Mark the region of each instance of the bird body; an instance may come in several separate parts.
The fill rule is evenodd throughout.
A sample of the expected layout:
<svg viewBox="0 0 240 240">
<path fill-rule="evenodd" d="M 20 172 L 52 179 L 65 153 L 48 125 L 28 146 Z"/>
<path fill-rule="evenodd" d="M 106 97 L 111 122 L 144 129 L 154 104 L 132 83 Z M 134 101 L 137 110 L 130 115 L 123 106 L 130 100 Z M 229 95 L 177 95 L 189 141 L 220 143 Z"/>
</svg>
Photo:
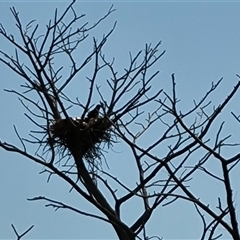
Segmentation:
<svg viewBox="0 0 240 240">
<path fill-rule="evenodd" d="M 99 104 L 97 105 L 96 106 L 93 110 L 88 113 L 87 118 L 87 119 L 96 118 L 98 117 L 100 108 L 101 108 L 101 105 Z"/>
</svg>

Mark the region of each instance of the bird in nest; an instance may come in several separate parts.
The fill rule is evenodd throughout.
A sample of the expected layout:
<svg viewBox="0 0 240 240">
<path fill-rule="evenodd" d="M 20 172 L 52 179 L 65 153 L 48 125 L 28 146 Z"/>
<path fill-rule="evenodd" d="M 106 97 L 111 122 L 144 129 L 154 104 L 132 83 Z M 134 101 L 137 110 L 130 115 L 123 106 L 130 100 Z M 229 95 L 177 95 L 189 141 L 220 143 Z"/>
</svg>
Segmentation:
<svg viewBox="0 0 240 240">
<path fill-rule="evenodd" d="M 99 105 L 96 105 L 96 107 L 88 113 L 87 118 L 87 120 L 89 120 L 93 118 L 94 119 L 98 117 L 99 115 L 100 108 L 103 106 L 101 104 L 97 104 Z"/>
</svg>

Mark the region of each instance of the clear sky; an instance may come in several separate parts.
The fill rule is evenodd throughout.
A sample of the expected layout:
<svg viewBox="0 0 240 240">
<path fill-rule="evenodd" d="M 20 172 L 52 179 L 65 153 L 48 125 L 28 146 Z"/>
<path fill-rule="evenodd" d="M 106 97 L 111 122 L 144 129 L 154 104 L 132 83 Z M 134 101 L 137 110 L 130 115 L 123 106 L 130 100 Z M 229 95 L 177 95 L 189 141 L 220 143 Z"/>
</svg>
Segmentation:
<svg viewBox="0 0 240 240">
<path fill-rule="evenodd" d="M 118 23 L 116 29 L 105 48 L 105 54 L 110 57 L 115 57 L 117 71 L 121 71 L 127 64 L 129 51 L 135 53 L 144 48 L 146 43 L 156 44 L 161 39 L 160 50 L 167 52 L 157 65 L 160 71 L 159 79 L 155 86 L 170 91 L 171 83 L 171 74 L 175 73 L 177 83 L 178 97 L 183 101 L 179 104 L 183 110 L 187 110 L 192 104 L 193 99 L 199 100 L 210 87 L 212 81 L 216 81 L 223 77 L 224 79 L 218 91 L 211 100 L 217 105 L 226 97 L 238 80 L 235 75 L 240 73 L 240 2 L 198 1 L 101 1 L 79 1 L 74 5 L 78 13 L 87 13 L 86 20 L 92 23 L 107 12 L 112 3 L 116 11 L 93 32 L 99 38 L 110 29 L 116 19 Z M 0 217 L 0 239 L 16 238 L 11 227 L 12 222 L 21 233 L 33 224 L 36 225 L 26 238 L 35 239 L 110 239 L 117 237 L 110 226 L 97 220 L 81 216 L 66 210 L 55 211 L 51 208 L 45 208 L 45 202 L 30 202 L 25 199 L 41 195 L 71 204 L 96 214 L 96 210 L 74 193 L 69 193 L 69 186 L 55 176 L 46 184 L 47 175 L 38 175 L 43 168 L 16 154 L 6 152 L 0 149 Z M 194 207 L 187 203 L 180 201 L 172 205 L 159 208 L 148 225 L 150 233 L 166 239 L 191 239 L 198 238 L 201 232 L 201 222 L 194 212 Z M 0 63 L 0 99 L 1 103 L 0 108 L 1 115 L 0 124 L 0 139 L 19 144 L 14 133 L 13 125 L 16 125 L 21 134 L 26 134 L 29 126 L 18 101 L 16 97 L 3 91 L 4 88 L 12 89 L 23 83 L 20 79 Z M 16 34 L 14 23 L 9 7 L 13 6 L 19 11 L 21 20 L 25 23 L 35 18 L 43 29 L 53 15 L 55 7 L 62 11 L 68 5 L 69 1 L 0 1 L 0 21 L 9 33 Z M 134 174 L 134 168 L 125 168 L 132 159 L 120 144 L 115 147 L 116 152 L 109 153 L 108 163 L 113 172 L 131 186 L 136 183 L 131 179 Z M 196 189 L 196 193 L 212 206 L 217 205 L 217 197 L 222 194 L 221 188 L 208 187 L 207 180 L 196 181 L 193 185 Z M 124 210 L 124 220 L 130 224 L 138 215 L 140 208 L 131 202 Z M 0 38 L 0 49 L 11 52 L 14 50 Z M 229 105 L 229 111 L 236 110 L 240 102 L 235 101 Z M 235 125 L 229 123 L 228 128 L 229 133 L 236 133 Z M 68 88 L 69 94 L 78 94 L 74 88 Z M 221 119 L 232 121 L 229 113 Z M 79 95 L 84 94 L 84 86 L 80 85 Z M 239 179 L 236 172 L 233 179 L 235 185 Z M 235 199 L 240 201 L 239 193 L 235 191 Z M 77 116 L 77 109 L 71 113 Z M 91 38 L 88 46 L 92 46 Z M 98 99 L 96 95 L 96 104 Z"/>
</svg>

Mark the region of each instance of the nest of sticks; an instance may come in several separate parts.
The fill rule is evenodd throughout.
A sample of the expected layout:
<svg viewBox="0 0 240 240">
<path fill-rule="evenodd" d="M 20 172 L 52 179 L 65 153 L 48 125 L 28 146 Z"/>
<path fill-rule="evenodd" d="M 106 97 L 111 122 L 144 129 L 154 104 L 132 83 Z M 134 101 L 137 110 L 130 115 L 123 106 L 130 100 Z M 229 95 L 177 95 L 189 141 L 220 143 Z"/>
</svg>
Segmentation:
<svg viewBox="0 0 240 240">
<path fill-rule="evenodd" d="M 63 119 L 55 120 L 50 126 L 50 132 L 55 146 L 59 147 L 60 152 L 70 151 L 71 154 L 79 154 L 86 160 L 90 163 L 94 164 L 95 160 L 101 157 L 102 153 L 102 148 L 99 144 L 105 143 L 110 145 L 112 141 L 111 123 L 109 119 L 102 117 L 98 117 L 87 120 L 76 118 Z"/>
</svg>

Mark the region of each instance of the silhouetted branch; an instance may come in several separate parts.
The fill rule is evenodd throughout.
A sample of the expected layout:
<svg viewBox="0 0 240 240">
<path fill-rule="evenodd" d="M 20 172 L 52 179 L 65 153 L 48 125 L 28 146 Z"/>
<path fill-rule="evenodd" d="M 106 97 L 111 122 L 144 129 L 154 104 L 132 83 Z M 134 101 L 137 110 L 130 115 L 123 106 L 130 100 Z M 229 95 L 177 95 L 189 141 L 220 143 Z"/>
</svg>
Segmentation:
<svg viewBox="0 0 240 240">
<path fill-rule="evenodd" d="M 12 223 L 11 225 L 17 237 L 17 240 L 19 240 L 30 231 L 31 231 L 31 229 L 35 226 L 33 225 L 30 227 L 23 233 L 19 235 L 14 225 Z"/>
</svg>

